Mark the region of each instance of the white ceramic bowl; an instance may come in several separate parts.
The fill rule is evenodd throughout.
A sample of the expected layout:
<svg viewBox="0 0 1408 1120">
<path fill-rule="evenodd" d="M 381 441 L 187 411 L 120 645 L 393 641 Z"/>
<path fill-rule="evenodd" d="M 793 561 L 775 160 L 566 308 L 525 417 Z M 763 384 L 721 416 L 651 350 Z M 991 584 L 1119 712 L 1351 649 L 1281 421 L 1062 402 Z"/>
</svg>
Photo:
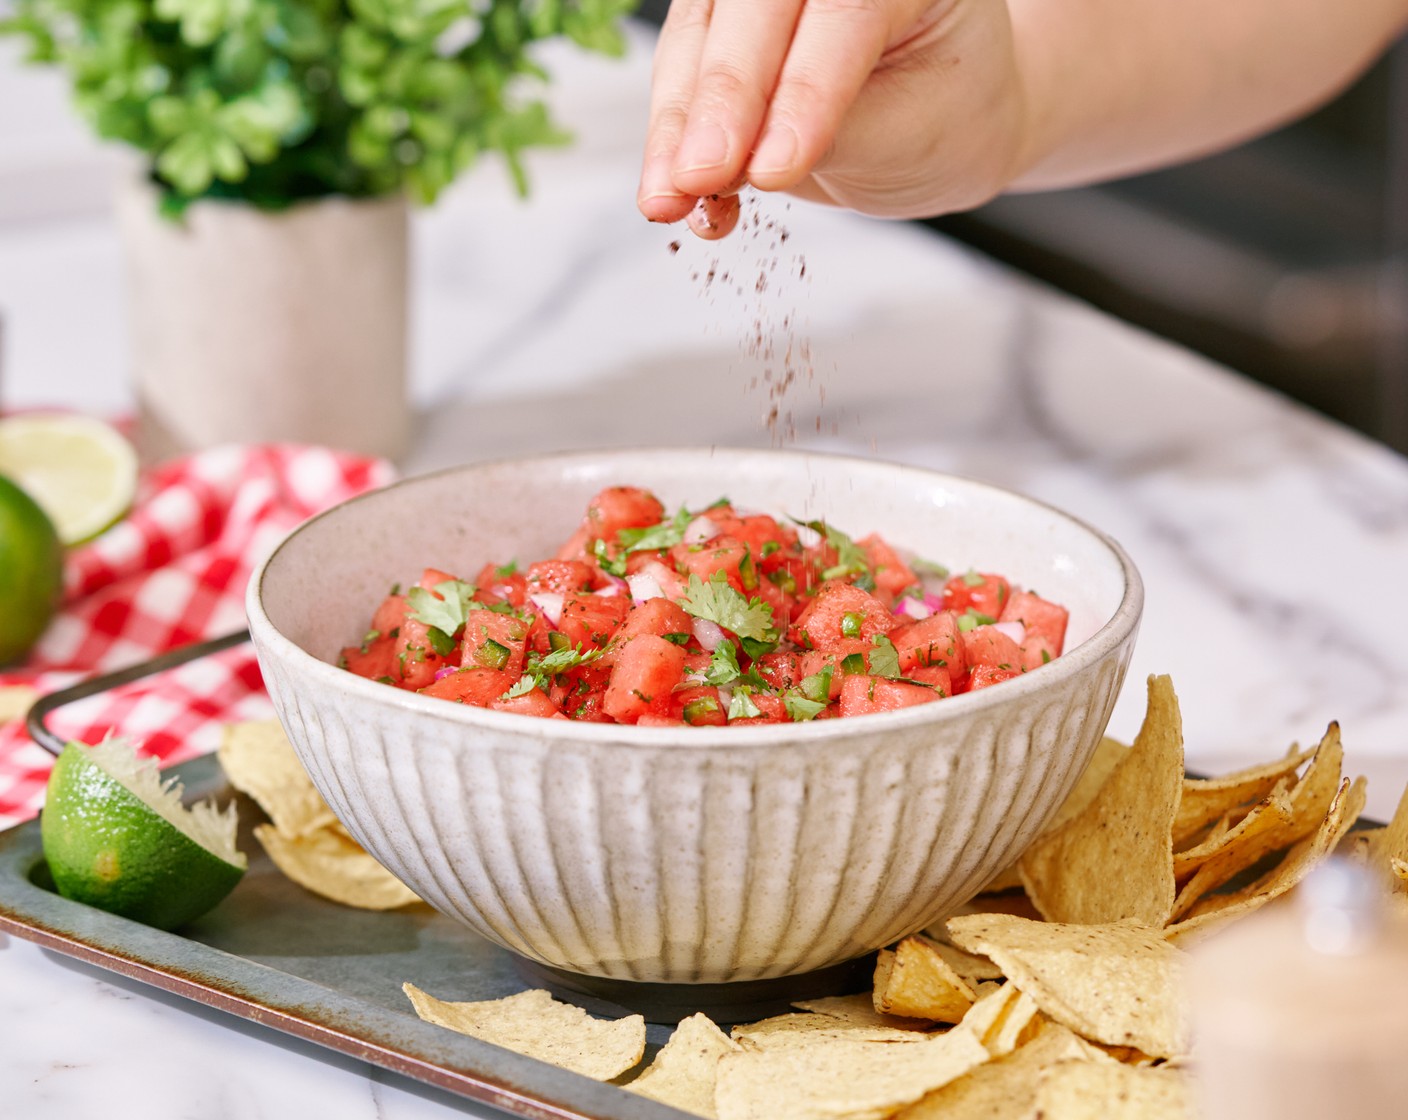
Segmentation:
<svg viewBox="0 0 1408 1120">
<path fill-rule="evenodd" d="M 1143 601 L 1139 574 L 1116 543 L 1058 510 L 981 483 L 873 461 L 785 452 L 672 449 L 567 455 L 472 465 L 413 479 L 345 503 L 294 530 L 252 578 L 246 606 L 261 668 L 285 728 L 319 789 L 358 841 L 427 901 L 493 941 L 537 962 L 591 976 L 671 983 L 727 982 L 789 976 L 843 962 L 919 929 L 963 902 L 1032 840 L 1083 769 L 1108 720 L 1132 650 Z M 858 536 L 876 530 L 893 543 L 954 567 L 998 571 L 1071 609 L 1067 653 L 1045 667 L 993 688 L 891 713 L 810 723 L 730 728 L 650 728 L 544 720 L 447 703 L 377 684 L 335 667 L 339 648 L 358 639 L 387 588 L 432 566 L 469 576 L 487 561 L 548 556 L 575 528 L 591 494 L 618 483 L 649 487 L 668 506 L 700 506 L 726 495 L 740 506 L 802 518 L 821 517 Z"/>
</svg>

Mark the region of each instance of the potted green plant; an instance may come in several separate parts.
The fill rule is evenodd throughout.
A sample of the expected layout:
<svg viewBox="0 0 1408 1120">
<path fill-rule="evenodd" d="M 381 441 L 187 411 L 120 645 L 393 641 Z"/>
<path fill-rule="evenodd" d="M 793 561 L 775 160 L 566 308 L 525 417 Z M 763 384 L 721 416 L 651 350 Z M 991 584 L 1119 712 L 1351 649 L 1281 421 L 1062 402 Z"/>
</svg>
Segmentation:
<svg viewBox="0 0 1408 1120">
<path fill-rule="evenodd" d="M 389 455 L 402 450 L 409 425 L 405 399 L 407 198 L 428 203 L 483 152 L 499 152 L 525 192 L 522 150 L 567 139 L 524 85 L 547 77 L 530 56 L 533 42 L 564 35 L 589 50 L 618 54 L 624 45 L 619 23 L 632 0 L 16 0 L 0 31 L 27 38 L 30 61 L 62 66 L 71 78 L 76 104 L 100 136 L 123 142 L 143 153 L 145 169 L 120 191 L 119 213 L 130 260 L 134 366 L 146 442 L 159 451 L 251 438 L 314 440 Z"/>
</svg>

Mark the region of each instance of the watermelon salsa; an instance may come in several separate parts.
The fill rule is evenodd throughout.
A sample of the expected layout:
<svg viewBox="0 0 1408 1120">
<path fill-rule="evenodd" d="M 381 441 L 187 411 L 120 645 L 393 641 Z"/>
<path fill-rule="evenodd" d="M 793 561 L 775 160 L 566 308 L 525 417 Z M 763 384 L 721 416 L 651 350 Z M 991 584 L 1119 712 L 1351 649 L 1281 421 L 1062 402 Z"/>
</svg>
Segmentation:
<svg viewBox="0 0 1408 1120">
<path fill-rule="evenodd" d="M 592 498 L 581 525 L 554 557 L 522 567 L 515 561 L 486 564 L 471 582 L 432 568 L 408 592 L 395 588 L 377 610 L 361 643 L 342 650 L 341 664 L 354 673 L 400 688 L 470 705 L 541 717 L 658 726 L 686 724 L 712 726 L 816 720 L 894 710 L 988 687 L 1042 666 L 1062 652 L 1068 611 L 995 573 L 971 571 L 952 576 L 939 565 L 905 557 L 877 534 L 855 540 L 823 521 L 796 522 L 736 509 L 725 499 L 695 513 L 683 508 L 670 517 L 656 496 L 639 488 L 611 487 Z"/>
</svg>

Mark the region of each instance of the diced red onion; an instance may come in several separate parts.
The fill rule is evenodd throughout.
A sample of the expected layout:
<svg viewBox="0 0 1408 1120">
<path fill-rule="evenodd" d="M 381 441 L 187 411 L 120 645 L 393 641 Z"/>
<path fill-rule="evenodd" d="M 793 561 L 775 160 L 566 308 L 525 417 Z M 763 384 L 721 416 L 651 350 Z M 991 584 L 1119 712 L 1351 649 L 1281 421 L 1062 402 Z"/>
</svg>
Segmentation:
<svg viewBox="0 0 1408 1120">
<path fill-rule="evenodd" d="M 627 581 L 611 575 L 606 575 L 608 585 L 593 592 L 600 597 L 609 597 L 621 595 L 627 591 L 628 587 Z"/>
<path fill-rule="evenodd" d="M 652 575 L 643 572 L 628 576 L 625 581 L 628 586 L 632 600 L 638 604 L 653 598 L 663 597 L 663 592 L 656 578 Z"/>
<path fill-rule="evenodd" d="M 685 545 L 696 545 L 704 543 L 719 535 L 719 528 L 713 520 L 706 516 L 700 515 L 690 522 L 684 531 L 682 539 Z"/>
<path fill-rule="evenodd" d="M 943 609 L 943 599 L 941 594 L 930 593 L 926 592 L 923 602 L 930 609 L 931 613 L 936 613 Z"/>
<path fill-rule="evenodd" d="M 692 622 L 692 631 L 695 638 L 706 651 L 712 652 L 726 639 L 723 629 L 717 624 L 707 619 L 695 618 Z"/>
<path fill-rule="evenodd" d="M 731 705 L 733 693 L 732 687 L 728 685 L 722 685 L 718 687 L 719 701 L 726 712 Z"/>
<path fill-rule="evenodd" d="M 445 666 L 435 672 L 435 680 L 438 681 L 460 670 L 460 666 Z"/>
<path fill-rule="evenodd" d="M 513 593 L 513 588 L 505 584 L 496 585 L 490 589 L 490 593 L 502 600 L 508 601 Z"/>
<path fill-rule="evenodd" d="M 548 592 L 538 592 L 528 596 L 529 601 L 539 608 L 547 619 L 553 626 L 557 626 L 560 621 L 563 608 L 564 598 L 563 594 Z"/>
<path fill-rule="evenodd" d="M 1024 642 L 1026 628 L 1021 622 L 1010 621 L 1008 622 L 1000 622 L 993 624 L 993 628 L 1008 636 L 1019 646 Z"/>
<path fill-rule="evenodd" d="M 927 602 L 906 596 L 899 600 L 895 608 L 895 613 L 905 615 L 912 619 L 921 620 L 930 617 L 934 612 Z"/>
</svg>

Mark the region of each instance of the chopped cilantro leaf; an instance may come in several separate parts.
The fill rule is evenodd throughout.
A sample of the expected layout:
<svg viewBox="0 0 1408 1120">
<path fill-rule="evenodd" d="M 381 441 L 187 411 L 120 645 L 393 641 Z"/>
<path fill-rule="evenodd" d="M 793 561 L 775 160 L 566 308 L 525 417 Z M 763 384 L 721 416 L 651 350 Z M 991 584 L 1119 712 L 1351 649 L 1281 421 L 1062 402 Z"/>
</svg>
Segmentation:
<svg viewBox="0 0 1408 1120">
<path fill-rule="evenodd" d="M 792 721 L 807 721 L 813 719 L 829 705 L 825 703 L 809 699 L 798 693 L 788 692 L 783 699 L 785 708 Z"/>
<path fill-rule="evenodd" d="M 670 520 L 661 522 L 651 527 L 622 529 L 617 531 L 617 542 L 626 553 L 664 550 L 681 543 L 686 529 L 693 518 L 683 505 Z"/>
<path fill-rule="evenodd" d="M 750 600 L 730 585 L 722 571 L 716 571 L 706 585 L 696 574 L 691 574 L 686 595 L 678 601 L 685 611 L 693 616 L 712 621 L 742 638 L 762 643 L 776 643 L 779 634 L 773 627 L 772 607 L 755 597 Z"/>
<path fill-rule="evenodd" d="M 529 659 L 530 670 L 546 676 L 552 676 L 595 661 L 603 655 L 604 650 L 598 649 L 583 651 L 569 647 L 562 649 L 558 649 L 545 655 L 534 655 Z"/>
<path fill-rule="evenodd" d="M 710 664 L 704 675 L 704 680 L 708 685 L 718 686 L 731 683 L 739 679 L 742 674 L 737 658 L 737 649 L 732 641 L 724 640 L 714 649 Z"/>
<path fill-rule="evenodd" d="M 677 645 L 682 646 L 687 646 L 692 636 L 689 632 L 672 632 L 661 635 L 665 640 Z"/>
<path fill-rule="evenodd" d="M 527 694 L 539 686 L 539 682 L 533 675 L 526 673 L 504 693 L 501 699 L 513 699 Z"/>
<path fill-rule="evenodd" d="M 721 496 L 713 502 L 708 505 L 706 509 L 710 510 L 732 506 L 731 500 L 726 496 Z"/>
<path fill-rule="evenodd" d="M 592 550 L 600 568 L 607 573 L 620 578 L 626 575 L 626 558 L 624 554 L 613 558 L 609 553 L 606 541 L 598 539 L 592 544 Z"/>
<path fill-rule="evenodd" d="M 875 591 L 877 584 L 870 572 L 866 571 L 857 575 L 852 582 L 854 586 L 869 593 Z"/>
<path fill-rule="evenodd" d="M 772 639 L 767 641 L 746 637 L 741 638 L 741 644 L 744 652 L 749 658 L 754 660 L 774 651 L 779 637 L 775 634 Z"/>
<path fill-rule="evenodd" d="M 1052 659 L 1050 652 L 1046 649 L 1041 649 L 1042 664 L 1048 664 Z"/>
<path fill-rule="evenodd" d="M 507 564 L 494 567 L 494 576 L 498 579 L 506 579 L 518 573 L 519 569 L 519 564 L 516 558 L 511 560 Z"/>
<path fill-rule="evenodd" d="M 734 689 L 727 714 L 729 720 L 745 718 L 755 718 L 761 716 L 762 712 L 750 697 L 751 690 L 746 686 L 739 686 Z"/>
<path fill-rule="evenodd" d="M 823 579 L 842 578 L 849 575 L 869 574 L 870 569 L 869 560 L 865 550 L 855 543 L 851 537 L 822 520 L 800 521 L 793 518 L 794 523 L 805 526 L 822 535 L 826 541 L 837 552 L 837 564 L 821 572 Z"/>
<path fill-rule="evenodd" d="M 983 586 L 986 582 L 986 578 L 975 570 L 971 568 L 962 575 L 962 581 L 965 586 L 972 588 Z"/>
<path fill-rule="evenodd" d="M 900 669 L 897 650 L 893 643 L 886 635 L 878 634 L 872 638 L 873 649 L 869 656 L 869 670 L 872 675 L 893 679 L 900 678 Z"/>
<path fill-rule="evenodd" d="M 448 580 L 436 584 L 433 592 L 420 587 L 412 587 L 408 593 L 409 617 L 452 637 L 466 621 L 470 607 L 470 601 L 476 590 L 475 586 L 458 580 Z"/>
<path fill-rule="evenodd" d="M 957 623 L 960 632 L 965 633 L 970 631 L 981 625 L 992 625 L 997 620 L 990 616 L 969 608 L 963 615 L 959 616 Z"/>
<path fill-rule="evenodd" d="M 434 652 L 441 657 L 448 657 L 455 651 L 457 644 L 454 638 L 449 634 L 437 627 L 431 626 L 427 632 L 427 638 Z"/>
<path fill-rule="evenodd" d="M 360 652 L 367 653 L 369 645 L 381 637 L 381 632 L 376 629 L 369 629 L 364 635 L 360 647 Z"/>
<path fill-rule="evenodd" d="M 761 558 L 766 559 L 780 550 L 781 546 L 780 541 L 771 539 L 764 542 L 761 551 Z"/>
<path fill-rule="evenodd" d="M 852 653 L 843 658 L 841 664 L 843 672 L 849 675 L 862 674 L 866 672 L 865 660 L 863 655 L 859 653 Z"/>
</svg>

